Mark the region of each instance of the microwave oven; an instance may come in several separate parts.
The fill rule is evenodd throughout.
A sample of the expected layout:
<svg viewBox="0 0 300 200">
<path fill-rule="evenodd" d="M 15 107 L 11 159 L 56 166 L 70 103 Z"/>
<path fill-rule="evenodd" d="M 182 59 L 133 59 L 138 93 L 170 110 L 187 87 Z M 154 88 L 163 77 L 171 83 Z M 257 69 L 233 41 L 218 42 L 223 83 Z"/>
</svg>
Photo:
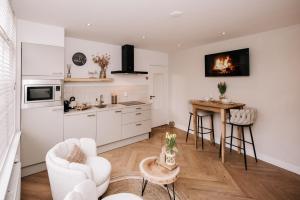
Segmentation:
<svg viewBox="0 0 300 200">
<path fill-rule="evenodd" d="M 25 79 L 27 80 L 22 80 L 22 108 L 39 107 L 58 106 L 63 105 L 63 92 L 62 94 L 63 86 L 63 80 L 29 80 Z"/>
</svg>

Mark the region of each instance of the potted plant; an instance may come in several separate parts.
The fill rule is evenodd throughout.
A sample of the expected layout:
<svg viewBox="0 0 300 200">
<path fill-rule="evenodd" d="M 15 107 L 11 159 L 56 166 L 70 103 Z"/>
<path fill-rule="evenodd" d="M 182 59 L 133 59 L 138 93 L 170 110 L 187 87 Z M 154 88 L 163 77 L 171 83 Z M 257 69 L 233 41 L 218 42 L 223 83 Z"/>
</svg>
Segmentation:
<svg viewBox="0 0 300 200">
<path fill-rule="evenodd" d="M 176 134 L 169 134 L 169 132 L 167 132 L 165 137 L 166 149 L 166 164 L 171 166 L 175 165 L 175 160 L 176 152 L 178 152 L 176 145 Z"/>
<path fill-rule="evenodd" d="M 110 56 L 109 54 L 105 54 L 101 56 L 93 56 L 95 55 L 91 56 L 94 58 L 92 58 L 93 62 L 99 65 L 101 69 L 99 77 L 101 79 L 105 79 L 106 77 L 106 70 L 109 64 L 110 60 Z"/>
<path fill-rule="evenodd" d="M 219 95 L 220 100 L 225 99 L 225 95 L 227 87 L 226 83 L 224 82 L 219 82 L 218 85 L 218 89 L 220 93 L 220 97 Z"/>
</svg>

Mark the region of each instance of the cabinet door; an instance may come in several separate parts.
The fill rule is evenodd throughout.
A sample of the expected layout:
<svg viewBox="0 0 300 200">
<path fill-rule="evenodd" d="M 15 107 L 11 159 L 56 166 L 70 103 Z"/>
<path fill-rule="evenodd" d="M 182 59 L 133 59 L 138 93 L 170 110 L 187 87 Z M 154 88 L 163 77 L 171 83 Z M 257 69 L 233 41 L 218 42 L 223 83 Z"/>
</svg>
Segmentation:
<svg viewBox="0 0 300 200">
<path fill-rule="evenodd" d="M 64 75 L 64 48 L 62 47 L 45 45 L 26 43 L 22 43 L 22 75 L 37 76 L 44 76 L 63 77 Z"/>
<path fill-rule="evenodd" d="M 114 142 L 122 139 L 122 111 L 120 110 L 110 110 L 108 111 L 98 112 L 97 115 L 97 145 L 102 145 Z"/>
<path fill-rule="evenodd" d="M 151 120 L 145 120 L 147 121 L 142 121 L 134 123 L 123 125 L 122 131 L 123 133 L 123 139 L 126 139 L 132 137 L 137 136 L 142 134 L 151 132 L 150 123 L 151 125 Z"/>
<path fill-rule="evenodd" d="M 96 113 L 84 113 L 86 114 L 66 115 L 64 117 L 64 140 L 70 138 L 91 138 L 95 140 L 96 138 Z"/>
<path fill-rule="evenodd" d="M 23 109 L 21 112 L 21 129 L 22 133 L 21 140 L 21 161 L 23 167 L 44 162 L 47 151 L 51 148 L 56 144 L 63 141 L 63 106 L 58 106 L 56 107 L 35 108 L 27 109 Z"/>
</svg>

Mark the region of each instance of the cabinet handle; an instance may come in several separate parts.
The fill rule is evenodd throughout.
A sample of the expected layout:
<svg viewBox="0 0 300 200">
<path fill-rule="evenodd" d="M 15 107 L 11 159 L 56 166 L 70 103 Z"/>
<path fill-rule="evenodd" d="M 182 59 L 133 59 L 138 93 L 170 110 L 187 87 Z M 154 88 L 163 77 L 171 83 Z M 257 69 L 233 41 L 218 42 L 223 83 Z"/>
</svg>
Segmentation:
<svg viewBox="0 0 300 200">
<path fill-rule="evenodd" d="M 64 109 L 62 108 L 58 108 L 56 109 L 51 110 L 53 111 L 62 111 Z"/>
<path fill-rule="evenodd" d="M 135 109 L 139 110 L 142 108 L 138 107 Z"/>
<path fill-rule="evenodd" d="M 136 124 L 136 126 L 141 126 L 143 124 Z"/>
<path fill-rule="evenodd" d="M 119 110 L 117 111 L 115 111 L 115 113 L 119 113 L 123 111 Z"/>
<path fill-rule="evenodd" d="M 136 115 L 141 115 L 143 113 L 136 113 Z"/>
<path fill-rule="evenodd" d="M 91 114 L 87 115 L 87 117 L 94 117 L 96 115 L 94 114 Z"/>
<path fill-rule="evenodd" d="M 62 75 L 62 72 L 54 72 L 51 74 L 56 75 Z"/>
</svg>

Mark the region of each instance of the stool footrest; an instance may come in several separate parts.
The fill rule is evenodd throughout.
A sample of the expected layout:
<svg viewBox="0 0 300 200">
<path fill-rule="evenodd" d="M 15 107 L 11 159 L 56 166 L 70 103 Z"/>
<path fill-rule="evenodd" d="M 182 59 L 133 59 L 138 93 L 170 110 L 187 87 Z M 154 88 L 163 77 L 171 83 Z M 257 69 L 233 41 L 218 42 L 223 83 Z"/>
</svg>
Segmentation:
<svg viewBox="0 0 300 200">
<path fill-rule="evenodd" d="M 214 131 L 210 131 L 204 132 L 198 131 L 199 134 L 208 134 L 213 132 Z"/>
<path fill-rule="evenodd" d="M 243 140 L 234 136 L 232 136 L 234 139 L 241 141 L 243 141 Z M 245 140 L 245 142 L 249 144 L 254 144 L 252 143 Z M 231 138 L 231 136 L 227 136 L 227 137 L 224 138 Z"/>
<path fill-rule="evenodd" d="M 240 149 L 243 149 L 243 147 L 240 147 L 236 145 L 233 144 L 231 145 Z M 229 142 L 225 142 L 225 143 L 230 145 L 230 143 Z"/>
</svg>

